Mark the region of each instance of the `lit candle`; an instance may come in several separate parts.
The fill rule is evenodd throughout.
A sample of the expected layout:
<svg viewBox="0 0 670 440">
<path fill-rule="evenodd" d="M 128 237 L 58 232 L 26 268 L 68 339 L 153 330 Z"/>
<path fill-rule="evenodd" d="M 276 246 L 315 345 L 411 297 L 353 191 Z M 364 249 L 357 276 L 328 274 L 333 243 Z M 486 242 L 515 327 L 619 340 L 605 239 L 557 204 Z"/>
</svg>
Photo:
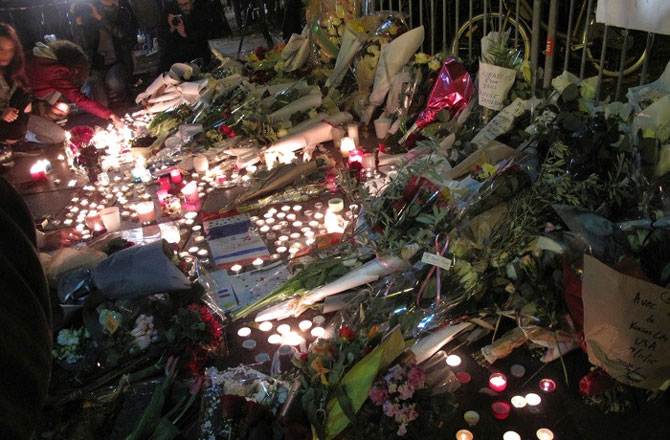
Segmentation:
<svg viewBox="0 0 670 440">
<path fill-rule="evenodd" d="M 150 201 L 148 202 L 143 202 L 136 205 L 136 212 L 138 216 L 140 223 L 147 224 L 155 220 L 154 203 Z"/>
<path fill-rule="evenodd" d="M 456 440 L 473 440 L 473 435 L 469 430 L 464 429 L 460 430 L 456 433 Z"/>
<path fill-rule="evenodd" d="M 299 327 L 302 332 L 306 331 L 312 327 L 312 322 L 309 320 L 304 320 L 299 323 Z"/>
<path fill-rule="evenodd" d="M 200 250 L 199 247 L 193 246 L 195 247 L 190 247 L 188 250 L 189 254 L 194 255 Z"/>
<path fill-rule="evenodd" d="M 31 177 L 34 182 L 38 182 L 46 179 L 46 169 L 44 165 L 41 161 L 39 161 L 33 165 L 30 169 L 30 171 Z"/>
<path fill-rule="evenodd" d="M 281 336 L 278 334 L 273 334 L 268 337 L 268 342 L 275 345 L 283 343 L 282 342 L 282 336 Z"/>
<path fill-rule="evenodd" d="M 302 206 L 300 205 L 294 205 L 292 208 L 293 211 L 296 212 L 300 212 L 302 210 Z"/>
<path fill-rule="evenodd" d="M 286 213 L 282 212 L 276 214 L 277 219 L 281 220 L 285 218 L 286 217 Z"/>
<path fill-rule="evenodd" d="M 320 338 L 325 333 L 325 329 L 321 327 L 317 326 L 317 327 L 312 328 L 310 333 L 313 337 L 318 338 Z"/>
<path fill-rule="evenodd" d="M 243 327 L 239 329 L 238 328 L 237 335 L 241 337 L 246 337 L 250 335 L 251 333 L 251 329 L 248 327 Z"/>
<path fill-rule="evenodd" d="M 264 321 L 259 324 L 259 329 L 264 332 L 270 331 L 273 327 L 273 326 L 272 322 L 268 321 Z"/>
<path fill-rule="evenodd" d="M 508 431 L 503 434 L 503 440 L 521 440 L 521 437 L 517 432 L 513 431 Z"/>
<path fill-rule="evenodd" d="M 540 404 L 542 400 L 540 396 L 534 393 L 530 393 L 525 396 L 526 401 L 529 406 L 536 406 Z"/>
<path fill-rule="evenodd" d="M 539 440 L 552 440 L 554 439 L 554 435 L 552 431 L 546 428 L 541 428 L 537 430 L 536 435 L 538 439 Z"/>
<path fill-rule="evenodd" d="M 551 392 L 555 390 L 556 388 L 556 383 L 551 379 L 546 378 L 541 380 L 539 384 L 541 389 L 545 392 Z"/>
<path fill-rule="evenodd" d="M 102 225 L 102 220 L 98 211 L 91 211 L 86 215 L 85 219 L 85 223 L 87 227 L 91 229 L 95 229 L 97 227 L 95 226 L 101 227 Z"/>
<path fill-rule="evenodd" d="M 373 154 L 367 153 L 363 155 L 362 160 L 362 165 L 365 170 L 370 171 L 374 170 L 376 167 L 376 162 L 375 157 Z"/>
<path fill-rule="evenodd" d="M 236 275 L 241 271 L 242 267 L 241 265 L 237 264 L 236 264 L 232 266 L 231 269 Z"/>
<path fill-rule="evenodd" d="M 265 234 L 269 232 L 270 230 L 270 226 L 266 225 L 264 225 L 259 229 L 261 233 Z"/>
<path fill-rule="evenodd" d="M 297 218 L 298 217 L 294 214 L 288 214 L 286 217 L 287 220 L 290 221 L 295 221 Z"/>
<path fill-rule="evenodd" d="M 257 268 L 263 266 L 264 262 L 264 260 L 260 258 L 255 258 L 257 259 L 253 260 L 252 265 Z"/>
<path fill-rule="evenodd" d="M 460 357 L 460 356 L 453 354 L 448 356 L 447 355 L 446 362 L 450 367 L 456 367 L 460 365 L 462 361 Z"/>
<path fill-rule="evenodd" d="M 286 334 L 285 333 L 283 340 L 284 344 L 291 346 L 295 346 L 299 345 L 304 342 L 304 340 L 300 335 L 295 332 L 290 332 Z"/>
<path fill-rule="evenodd" d="M 169 194 L 168 190 L 164 189 L 161 189 L 157 191 L 157 197 L 160 205 L 163 206 L 165 205 L 165 200 L 169 195 Z"/>
<path fill-rule="evenodd" d="M 169 243 L 179 243 L 181 238 L 179 230 L 176 225 L 163 225 L 161 229 L 161 235 L 163 239 L 164 239 Z"/>
<path fill-rule="evenodd" d="M 527 405 L 526 400 L 523 396 L 518 395 L 511 397 L 511 402 L 514 407 L 517 408 L 523 408 Z"/>
<path fill-rule="evenodd" d="M 187 211 L 192 212 L 196 212 L 200 210 L 200 198 L 197 187 L 196 183 L 192 181 L 184 186 L 181 191 L 185 198 L 186 202 L 186 207 Z"/>
<path fill-rule="evenodd" d="M 291 330 L 291 329 L 290 325 L 286 324 L 282 324 L 277 327 L 277 332 L 282 335 L 284 335 L 288 334 Z"/>
<path fill-rule="evenodd" d="M 346 137 L 341 140 L 340 149 L 340 150 L 342 157 L 347 158 L 349 157 L 350 151 L 355 149 L 356 147 L 355 141 L 351 138 L 350 137 Z"/>
<path fill-rule="evenodd" d="M 507 380 L 504 374 L 500 373 L 493 373 L 489 379 L 489 387 L 494 391 L 498 392 L 502 392 L 506 388 L 507 384 Z"/>
<path fill-rule="evenodd" d="M 286 212 L 290 211 L 291 209 L 292 208 L 288 205 L 285 205 L 281 207 L 281 211 Z"/>
<path fill-rule="evenodd" d="M 178 185 L 182 183 L 182 177 L 181 173 L 179 169 L 172 169 L 170 172 L 170 176 L 172 180 L 173 183 Z"/>
<path fill-rule="evenodd" d="M 509 415 L 511 407 L 507 402 L 501 401 L 495 401 L 491 406 L 492 415 L 495 419 L 502 420 L 506 419 Z"/>
</svg>

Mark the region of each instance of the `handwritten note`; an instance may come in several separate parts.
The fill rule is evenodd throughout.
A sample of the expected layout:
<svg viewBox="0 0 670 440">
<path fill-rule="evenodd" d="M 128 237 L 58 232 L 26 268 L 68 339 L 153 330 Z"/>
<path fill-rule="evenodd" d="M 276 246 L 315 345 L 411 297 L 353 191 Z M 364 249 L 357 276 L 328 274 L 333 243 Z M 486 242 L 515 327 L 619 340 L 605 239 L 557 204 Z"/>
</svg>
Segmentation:
<svg viewBox="0 0 670 440">
<path fill-rule="evenodd" d="M 594 258 L 587 255 L 584 259 L 583 296 L 584 310 L 584 332 L 590 362 L 601 367 L 619 382 L 642 388 L 657 389 L 670 378 L 670 290 L 617 272 Z"/>
<path fill-rule="evenodd" d="M 523 114 L 531 105 L 531 101 L 526 101 L 518 98 L 501 111 L 473 138 L 472 143 L 476 145 L 480 148 L 487 144 L 501 135 L 509 131 L 513 125 L 515 119 Z"/>
<path fill-rule="evenodd" d="M 480 62 L 478 78 L 478 88 L 479 104 L 487 108 L 500 111 L 503 107 L 503 102 L 506 98 L 510 90 L 514 83 L 516 76 L 516 71 L 498 66 Z"/>
</svg>

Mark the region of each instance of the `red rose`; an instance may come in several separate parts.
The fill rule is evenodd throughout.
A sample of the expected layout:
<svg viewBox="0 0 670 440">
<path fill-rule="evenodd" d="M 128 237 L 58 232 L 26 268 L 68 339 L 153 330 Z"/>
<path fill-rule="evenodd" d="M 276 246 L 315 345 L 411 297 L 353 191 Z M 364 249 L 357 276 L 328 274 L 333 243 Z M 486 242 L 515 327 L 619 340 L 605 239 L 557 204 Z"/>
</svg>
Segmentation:
<svg viewBox="0 0 670 440">
<path fill-rule="evenodd" d="M 299 360 L 302 362 L 306 362 L 308 359 L 309 354 L 306 352 L 301 352 L 299 356 Z"/>
<path fill-rule="evenodd" d="M 260 59 L 262 59 L 265 53 L 268 49 L 264 47 L 260 46 L 258 46 L 255 51 L 255 55 Z"/>
<path fill-rule="evenodd" d="M 267 407 L 254 401 L 246 401 L 244 418 L 242 419 L 243 423 L 250 427 L 252 427 L 263 421 L 268 421 L 268 424 L 272 418 L 272 414 Z"/>
<path fill-rule="evenodd" d="M 344 326 L 339 329 L 338 333 L 339 337 L 348 341 L 352 340 L 356 337 L 356 333 L 350 328 L 346 326 Z"/>
<path fill-rule="evenodd" d="M 243 417 L 247 401 L 244 397 L 236 395 L 225 395 L 221 398 L 222 410 L 224 419 L 232 419 L 239 420 Z"/>
<path fill-rule="evenodd" d="M 587 396 L 592 396 L 599 395 L 615 388 L 618 383 L 601 368 L 597 368 L 589 373 L 580 380 L 579 385 L 580 391 Z"/>
<path fill-rule="evenodd" d="M 207 361 L 209 356 L 207 350 L 200 346 L 194 348 L 187 346 L 185 350 L 185 357 L 186 361 L 185 366 L 186 370 L 193 376 L 195 377 L 199 376 Z"/>
</svg>

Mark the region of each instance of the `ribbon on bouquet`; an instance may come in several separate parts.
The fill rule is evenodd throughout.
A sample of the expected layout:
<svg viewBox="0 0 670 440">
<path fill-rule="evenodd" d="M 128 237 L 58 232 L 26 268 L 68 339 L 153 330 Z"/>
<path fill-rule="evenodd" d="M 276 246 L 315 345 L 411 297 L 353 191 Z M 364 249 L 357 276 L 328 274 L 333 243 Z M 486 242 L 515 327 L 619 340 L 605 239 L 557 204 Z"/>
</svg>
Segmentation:
<svg viewBox="0 0 670 440">
<path fill-rule="evenodd" d="M 423 282 L 417 295 L 416 303 L 418 307 L 425 311 L 425 309 L 421 308 L 420 303 L 421 296 L 434 272 L 437 271 L 436 305 L 439 306 L 440 302 L 441 294 L 441 268 L 438 266 L 433 266 L 430 270 L 428 274 Z M 439 247 L 439 233 L 435 238 L 435 250 L 436 254 L 440 257 L 444 255 L 448 249 L 450 244 L 450 237 L 448 237 L 441 251 Z"/>
</svg>

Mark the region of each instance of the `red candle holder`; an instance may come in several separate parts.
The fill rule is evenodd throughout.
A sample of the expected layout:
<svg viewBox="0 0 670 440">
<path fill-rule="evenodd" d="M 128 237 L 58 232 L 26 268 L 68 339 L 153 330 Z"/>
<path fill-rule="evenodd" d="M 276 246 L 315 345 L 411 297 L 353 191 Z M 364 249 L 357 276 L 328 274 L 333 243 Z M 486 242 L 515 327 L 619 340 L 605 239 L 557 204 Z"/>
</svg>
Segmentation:
<svg viewBox="0 0 670 440">
<path fill-rule="evenodd" d="M 545 378 L 540 381 L 539 384 L 541 390 L 548 393 L 554 391 L 556 388 L 556 383 L 551 379 Z"/>
<path fill-rule="evenodd" d="M 505 375 L 501 373 L 494 373 L 490 376 L 488 385 L 490 389 L 497 392 L 501 392 L 506 389 L 507 383 L 507 379 Z"/>
<path fill-rule="evenodd" d="M 350 165 L 357 162 L 358 163 L 362 165 L 363 160 L 363 156 L 364 154 L 362 150 L 358 149 L 353 149 L 349 151 L 348 164 Z"/>
<path fill-rule="evenodd" d="M 500 420 L 504 420 L 508 417 L 511 410 L 511 406 L 507 402 L 503 401 L 497 401 L 491 404 L 491 408 L 492 414 L 495 419 Z"/>
<path fill-rule="evenodd" d="M 181 173 L 179 169 L 173 169 L 170 171 L 170 175 L 172 182 L 176 185 L 178 185 L 182 183 L 182 177 Z"/>
<path fill-rule="evenodd" d="M 31 177 L 34 182 L 39 182 L 45 180 L 46 180 L 46 168 L 43 163 L 39 162 L 38 162 L 31 167 L 30 171 Z"/>
<path fill-rule="evenodd" d="M 170 176 L 164 176 L 159 178 L 159 182 L 161 190 L 164 190 L 169 191 L 171 188 Z"/>
</svg>

